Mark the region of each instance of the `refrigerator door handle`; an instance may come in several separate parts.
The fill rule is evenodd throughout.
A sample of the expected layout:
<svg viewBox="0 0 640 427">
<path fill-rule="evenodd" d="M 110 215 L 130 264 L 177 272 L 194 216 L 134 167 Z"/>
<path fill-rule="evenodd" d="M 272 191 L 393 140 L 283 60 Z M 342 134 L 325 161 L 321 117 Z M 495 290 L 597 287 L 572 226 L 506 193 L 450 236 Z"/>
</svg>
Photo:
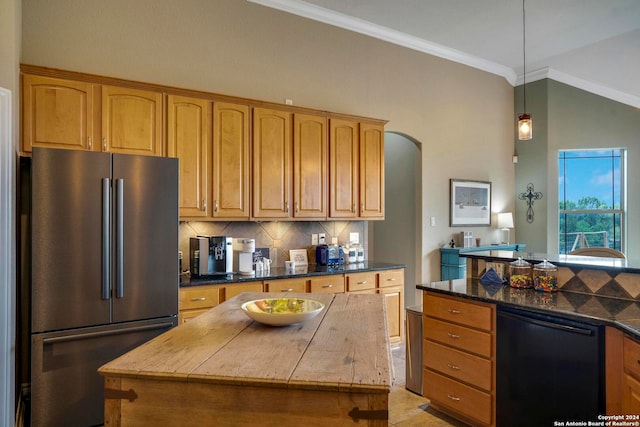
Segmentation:
<svg viewBox="0 0 640 427">
<path fill-rule="evenodd" d="M 91 339 L 114 335 L 120 335 L 126 333 L 140 332 L 161 329 L 171 329 L 174 325 L 170 322 L 163 322 L 154 324 L 131 327 L 132 328 L 113 329 L 96 332 L 90 332 L 54 337 L 44 338 L 42 342 L 45 345 L 50 345 L 80 340 L 83 339 Z"/>
<path fill-rule="evenodd" d="M 124 249 L 123 245 L 124 237 L 124 179 L 116 179 L 116 258 L 116 298 L 124 298 L 124 255 L 123 257 Z"/>
<path fill-rule="evenodd" d="M 110 269 L 111 265 L 110 252 L 110 248 L 111 244 L 110 239 L 110 178 L 102 178 L 102 300 L 109 300 L 110 286 Z"/>
</svg>

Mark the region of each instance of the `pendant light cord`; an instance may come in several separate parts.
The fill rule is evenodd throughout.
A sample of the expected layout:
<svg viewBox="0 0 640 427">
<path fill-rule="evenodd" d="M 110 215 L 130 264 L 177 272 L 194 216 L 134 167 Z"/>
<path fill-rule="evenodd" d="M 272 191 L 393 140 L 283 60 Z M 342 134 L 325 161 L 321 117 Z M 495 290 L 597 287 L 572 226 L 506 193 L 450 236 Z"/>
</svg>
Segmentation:
<svg viewBox="0 0 640 427">
<path fill-rule="evenodd" d="M 527 109 L 526 108 L 526 33 L 525 10 L 525 0 L 523 0 L 522 6 L 523 28 L 523 101 L 524 109 L 523 113 L 526 113 Z"/>
</svg>

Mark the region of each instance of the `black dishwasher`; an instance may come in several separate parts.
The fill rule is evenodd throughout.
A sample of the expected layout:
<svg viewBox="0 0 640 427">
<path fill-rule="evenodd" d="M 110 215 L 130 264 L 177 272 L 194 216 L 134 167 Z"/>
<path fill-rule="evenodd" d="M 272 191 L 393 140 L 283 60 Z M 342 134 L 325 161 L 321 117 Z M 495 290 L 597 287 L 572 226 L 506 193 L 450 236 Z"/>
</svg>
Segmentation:
<svg viewBox="0 0 640 427">
<path fill-rule="evenodd" d="M 528 426 L 553 426 L 555 422 L 580 421 L 585 422 L 598 420 L 598 414 L 605 414 L 604 347 L 604 332 L 603 327 L 558 317 L 521 310 L 499 307 L 497 315 L 496 404 L 497 427 Z"/>
</svg>

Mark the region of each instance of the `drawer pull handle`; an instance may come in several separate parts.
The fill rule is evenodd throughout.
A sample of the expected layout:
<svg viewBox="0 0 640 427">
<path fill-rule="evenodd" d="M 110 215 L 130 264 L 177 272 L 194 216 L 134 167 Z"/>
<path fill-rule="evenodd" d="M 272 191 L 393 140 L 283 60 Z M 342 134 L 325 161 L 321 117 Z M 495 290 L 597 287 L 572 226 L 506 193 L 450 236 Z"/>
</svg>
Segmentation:
<svg viewBox="0 0 640 427">
<path fill-rule="evenodd" d="M 452 339 L 459 339 L 460 337 L 460 335 L 449 333 L 446 334 Z"/>
<path fill-rule="evenodd" d="M 460 314 L 461 312 L 459 310 L 451 309 L 451 307 L 448 311 L 452 314 Z"/>
<path fill-rule="evenodd" d="M 191 301 L 205 301 L 206 299 L 206 297 L 200 297 L 196 298 L 191 298 Z"/>
<path fill-rule="evenodd" d="M 447 397 L 452 400 L 455 401 L 460 401 L 460 399 L 461 398 L 457 397 L 447 394 Z"/>
<path fill-rule="evenodd" d="M 368 283 L 367 282 L 366 280 L 364 281 L 357 282 L 357 284 L 363 285 Z"/>
<path fill-rule="evenodd" d="M 394 281 L 397 279 L 393 278 L 388 278 L 387 281 Z"/>
<path fill-rule="evenodd" d="M 291 288 L 287 288 L 289 289 L 281 289 L 280 292 L 291 292 L 294 290 Z"/>
<path fill-rule="evenodd" d="M 329 285 L 323 285 L 322 288 L 331 288 L 334 286 L 331 284 L 327 284 Z"/>
<path fill-rule="evenodd" d="M 453 370 L 460 370 L 460 367 L 456 365 L 448 364 L 447 365 L 448 367 Z"/>
</svg>

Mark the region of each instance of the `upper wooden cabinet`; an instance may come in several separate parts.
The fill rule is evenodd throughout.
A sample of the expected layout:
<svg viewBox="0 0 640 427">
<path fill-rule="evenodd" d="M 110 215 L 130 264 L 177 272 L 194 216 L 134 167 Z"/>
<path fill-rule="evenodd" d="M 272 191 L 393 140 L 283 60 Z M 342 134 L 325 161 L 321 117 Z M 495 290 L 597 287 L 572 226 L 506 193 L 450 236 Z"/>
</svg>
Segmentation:
<svg viewBox="0 0 640 427">
<path fill-rule="evenodd" d="M 254 107 L 253 115 L 253 217 L 259 219 L 269 218 L 274 219 L 290 217 L 291 202 L 291 155 L 292 149 L 291 126 L 292 114 L 288 112 Z"/>
<path fill-rule="evenodd" d="M 328 154 L 327 131 L 327 117 L 295 113 L 294 118 L 293 164 L 293 201 L 294 205 L 293 218 L 327 218 L 328 195 L 327 188 L 327 158 Z"/>
<path fill-rule="evenodd" d="M 249 122 L 249 107 L 244 105 L 216 102 L 213 109 L 213 217 L 229 219 L 248 219 L 250 215 L 250 145 Z"/>
<path fill-rule="evenodd" d="M 360 188 L 359 194 L 360 200 L 360 206 L 359 217 L 369 219 L 384 219 L 384 151 L 384 128 L 380 125 L 365 123 L 360 123 L 360 166 L 359 170 Z"/>
<path fill-rule="evenodd" d="M 384 220 L 384 125 L 381 121 L 302 108 L 255 102 L 250 100 L 67 71 L 22 65 L 22 131 L 21 152 L 28 154 L 37 146 L 132 154 L 176 157 L 180 159 L 180 219 L 239 221 L 258 220 Z"/>
<path fill-rule="evenodd" d="M 163 156 L 163 93 L 111 86 L 102 86 L 102 151 L 118 153 L 152 155 Z"/>
<path fill-rule="evenodd" d="M 22 152 L 30 153 L 33 146 L 45 146 L 55 148 L 62 148 L 160 156 L 165 154 L 163 144 L 163 94 L 159 92 L 132 89 L 43 76 L 24 74 L 22 78 L 23 130 Z"/>
<path fill-rule="evenodd" d="M 201 218 L 209 216 L 211 208 L 210 197 L 210 181 L 211 141 L 210 137 L 211 129 L 211 102 L 202 99 L 170 95 L 167 98 L 167 153 L 169 157 L 175 157 L 179 159 L 180 171 L 179 201 L 180 217 L 186 217 Z"/>
<path fill-rule="evenodd" d="M 359 182 L 358 178 L 359 156 L 359 134 L 357 122 L 330 118 L 329 162 L 330 176 L 329 182 L 330 188 L 329 192 L 330 206 L 329 217 L 334 218 L 356 218 L 358 214 L 358 204 Z"/>
<path fill-rule="evenodd" d="M 382 125 L 337 119 L 331 119 L 330 124 L 329 159 L 330 177 L 330 218 L 349 218 L 384 219 L 384 129 Z"/>
<path fill-rule="evenodd" d="M 94 97 L 95 85 L 89 83 L 25 74 L 22 78 L 22 118 L 23 124 L 22 151 L 29 154 L 34 146 L 44 146 L 69 149 L 91 150 L 95 141 L 94 128 Z"/>
</svg>

